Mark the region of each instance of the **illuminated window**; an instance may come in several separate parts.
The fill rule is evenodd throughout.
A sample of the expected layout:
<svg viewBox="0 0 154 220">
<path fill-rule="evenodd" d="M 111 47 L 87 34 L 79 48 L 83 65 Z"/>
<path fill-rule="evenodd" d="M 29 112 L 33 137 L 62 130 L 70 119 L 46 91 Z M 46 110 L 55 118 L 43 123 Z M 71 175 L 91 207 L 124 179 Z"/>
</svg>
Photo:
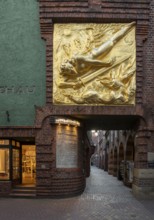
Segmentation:
<svg viewBox="0 0 154 220">
<path fill-rule="evenodd" d="M 9 145 L 9 140 L 5 140 L 4 138 L 4 140 L 0 139 L 0 145 Z"/>
<path fill-rule="evenodd" d="M 9 178 L 9 149 L 0 149 L 0 180 L 8 180 Z"/>
<path fill-rule="evenodd" d="M 13 139 L 12 142 L 12 146 L 16 146 L 16 143 Z"/>
<path fill-rule="evenodd" d="M 18 142 L 16 142 L 16 147 L 20 147 L 20 143 Z"/>
</svg>

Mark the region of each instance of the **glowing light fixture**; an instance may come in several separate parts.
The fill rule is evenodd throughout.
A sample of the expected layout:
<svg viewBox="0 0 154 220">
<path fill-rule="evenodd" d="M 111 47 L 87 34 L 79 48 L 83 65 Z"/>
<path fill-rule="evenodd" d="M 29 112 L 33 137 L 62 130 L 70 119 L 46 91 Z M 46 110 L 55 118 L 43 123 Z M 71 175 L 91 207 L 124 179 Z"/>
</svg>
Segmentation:
<svg viewBox="0 0 154 220">
<path fill-rule="evenodd" d="M 97 131 L 94 133 L 96 137 L 98 136 L 98 132 Z"/>
<path fill-rule="evenodd" d="M 71 125 L 76 126 L 80 126 L 80 122 L 74 120 L 61 118 L 57 118 L 55 121 L 55 123 L 61 125 L 61 124 L 68 125 L 68 126 Z"/>
</svg>

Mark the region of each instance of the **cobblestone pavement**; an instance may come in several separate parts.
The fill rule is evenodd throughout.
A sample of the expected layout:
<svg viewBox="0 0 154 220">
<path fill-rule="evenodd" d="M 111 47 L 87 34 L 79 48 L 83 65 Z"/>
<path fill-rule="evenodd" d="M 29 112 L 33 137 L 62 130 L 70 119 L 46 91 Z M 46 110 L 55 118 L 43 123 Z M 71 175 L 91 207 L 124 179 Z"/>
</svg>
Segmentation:
<svg viewBox="0 0 154 220">
<path fill-rule="evenodd" d="M 64 199 L 24 199 L 2 198 L 0 200 L 0 220 L 154 220 L 154 201 L 139 201 L 133 197 L 131 189 L 126 187 L 119 181 L 114 177 L 109 175 L 105 172 L 95 167 L 92 167 L 91 177 L 87 179 L 87 186 L 84 193 L 80 196 L 74 198 Z"/>
</svg>

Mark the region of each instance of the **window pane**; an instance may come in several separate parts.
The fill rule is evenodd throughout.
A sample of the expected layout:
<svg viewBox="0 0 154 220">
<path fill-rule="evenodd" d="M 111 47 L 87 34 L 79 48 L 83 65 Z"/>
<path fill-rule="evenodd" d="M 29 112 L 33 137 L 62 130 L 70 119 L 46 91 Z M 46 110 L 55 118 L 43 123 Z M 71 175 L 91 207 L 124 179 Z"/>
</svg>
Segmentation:
<svg viewBox="0 0 154 220">
<path fill-rule="evenodd" d="M 0 145 L 9 145 L 9 140 L 4 140 L 0 139 Z"/>
<path fill-rule="evenodd" d="M 16 147 L 20 147 L 20 143 L 18 142 L 16 142 Z"/>
<path fill-rule="evenodd" d="M 8 180 L 9 178 L 9 149 L 0 149 L 0 180 Z"/>
<path fill-rule="evenodd" d="M 12 146 L 15 146 L 16 144 L 16 143 L 13 139 L 12 141 Z"/>
</svg>

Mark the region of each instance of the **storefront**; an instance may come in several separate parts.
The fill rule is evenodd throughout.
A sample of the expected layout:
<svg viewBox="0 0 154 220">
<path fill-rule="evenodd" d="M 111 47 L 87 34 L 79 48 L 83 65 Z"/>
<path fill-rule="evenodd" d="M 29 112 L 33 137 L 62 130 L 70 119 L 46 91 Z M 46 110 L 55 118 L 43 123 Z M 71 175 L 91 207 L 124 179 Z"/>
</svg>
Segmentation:
<svg viewBox="0 0 154 220">
<path fill-rule="evenodd" d="M 3 141 L 1 138 L 0 143 L 0 181 L 11 181 L 13 185 L 22 184 L 35 184 L 36 164 L 36 154 L 35 145 L 23 145 L 19 142 L 18 141 L 5 139 Z"/>
</svg>

